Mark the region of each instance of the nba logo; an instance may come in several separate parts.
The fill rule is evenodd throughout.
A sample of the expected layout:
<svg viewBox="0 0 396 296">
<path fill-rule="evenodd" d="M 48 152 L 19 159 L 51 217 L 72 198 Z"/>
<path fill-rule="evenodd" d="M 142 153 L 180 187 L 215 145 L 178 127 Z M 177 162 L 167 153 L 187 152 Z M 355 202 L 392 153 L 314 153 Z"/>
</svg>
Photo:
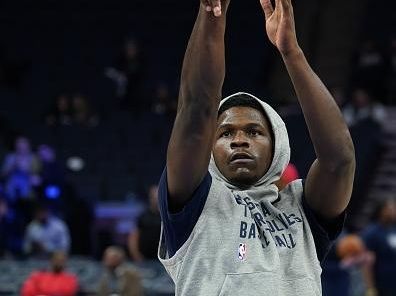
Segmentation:
<svg viewBox="0 0 396 296">
<path fill-rule="evenodd" d="M 240 243 L 238 249 L 238 256 L 239 260 L 244 261 L 246 258 L 247 247 L 245 243 Z"/>
</svg>

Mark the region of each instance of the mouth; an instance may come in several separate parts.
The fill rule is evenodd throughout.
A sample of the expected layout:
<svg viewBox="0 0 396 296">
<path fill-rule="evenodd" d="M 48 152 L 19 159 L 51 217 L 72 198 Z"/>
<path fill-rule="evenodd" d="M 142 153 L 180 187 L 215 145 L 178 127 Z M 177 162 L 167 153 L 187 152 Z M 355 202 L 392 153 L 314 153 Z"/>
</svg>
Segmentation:
<svg viewBox="0 0 396 296">
<path fill-rule="evenodd" d="M 230 158 L 230 163 L 244 163 L 251 162 L 254 160 L 252 156 L 248 153 L 244 152 L 235 152 L 237 153 L 233 153 Z"/>
</svg>

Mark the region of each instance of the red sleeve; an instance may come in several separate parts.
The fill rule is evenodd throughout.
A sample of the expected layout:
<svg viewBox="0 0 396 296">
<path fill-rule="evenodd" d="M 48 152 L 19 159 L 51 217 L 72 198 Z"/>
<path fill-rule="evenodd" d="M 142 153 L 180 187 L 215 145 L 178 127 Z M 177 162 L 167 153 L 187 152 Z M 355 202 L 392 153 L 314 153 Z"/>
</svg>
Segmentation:
<svg viewBox="0 0 396 296">
<path fill-rule="evenodd" d="M 28 277 L 24 283 L 21 291 L 21 295 L 24 296 L 34 296 L 38 294 L 36 282 L 36 280 L 39 275 L 38 273 L 33 273 Z"/>
</svg>

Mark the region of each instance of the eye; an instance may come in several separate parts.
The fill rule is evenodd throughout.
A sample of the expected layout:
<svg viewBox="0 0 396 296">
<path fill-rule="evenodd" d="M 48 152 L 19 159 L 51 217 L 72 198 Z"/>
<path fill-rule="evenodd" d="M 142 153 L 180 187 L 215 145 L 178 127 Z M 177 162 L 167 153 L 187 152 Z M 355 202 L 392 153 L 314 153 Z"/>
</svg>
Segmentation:
<svg viewBox="0 0 396 296">
<path fill-rule="evenodd" d="M 257 136 L 261 134 L 258 130 L 254 129 L 249 130 L 247 133 L 249 136 Z"/>
<path fill-rule="evenodd" d="M 221 133 L 220 135 L 221 139 L 223 137 L 230 137 L 231 136 L 231 132 L 229 131 L 225 131 Z"/>
</svg>

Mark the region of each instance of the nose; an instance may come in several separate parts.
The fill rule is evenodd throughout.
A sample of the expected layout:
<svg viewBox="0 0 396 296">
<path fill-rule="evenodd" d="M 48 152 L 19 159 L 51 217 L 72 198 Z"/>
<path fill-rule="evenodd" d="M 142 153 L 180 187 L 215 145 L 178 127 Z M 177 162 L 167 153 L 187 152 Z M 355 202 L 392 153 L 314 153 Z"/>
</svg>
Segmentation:
<svg viewBox="0 0 396 296">
<path fill-rule="evenodd" d="M 244 133 L 243 131 L 238 131 L 232 139 L 231 143 L 230 144 L 232 149 L 243 147 L 241 148 L 249 148 L 249 143 L 248 139 Z"/>
</svg>

